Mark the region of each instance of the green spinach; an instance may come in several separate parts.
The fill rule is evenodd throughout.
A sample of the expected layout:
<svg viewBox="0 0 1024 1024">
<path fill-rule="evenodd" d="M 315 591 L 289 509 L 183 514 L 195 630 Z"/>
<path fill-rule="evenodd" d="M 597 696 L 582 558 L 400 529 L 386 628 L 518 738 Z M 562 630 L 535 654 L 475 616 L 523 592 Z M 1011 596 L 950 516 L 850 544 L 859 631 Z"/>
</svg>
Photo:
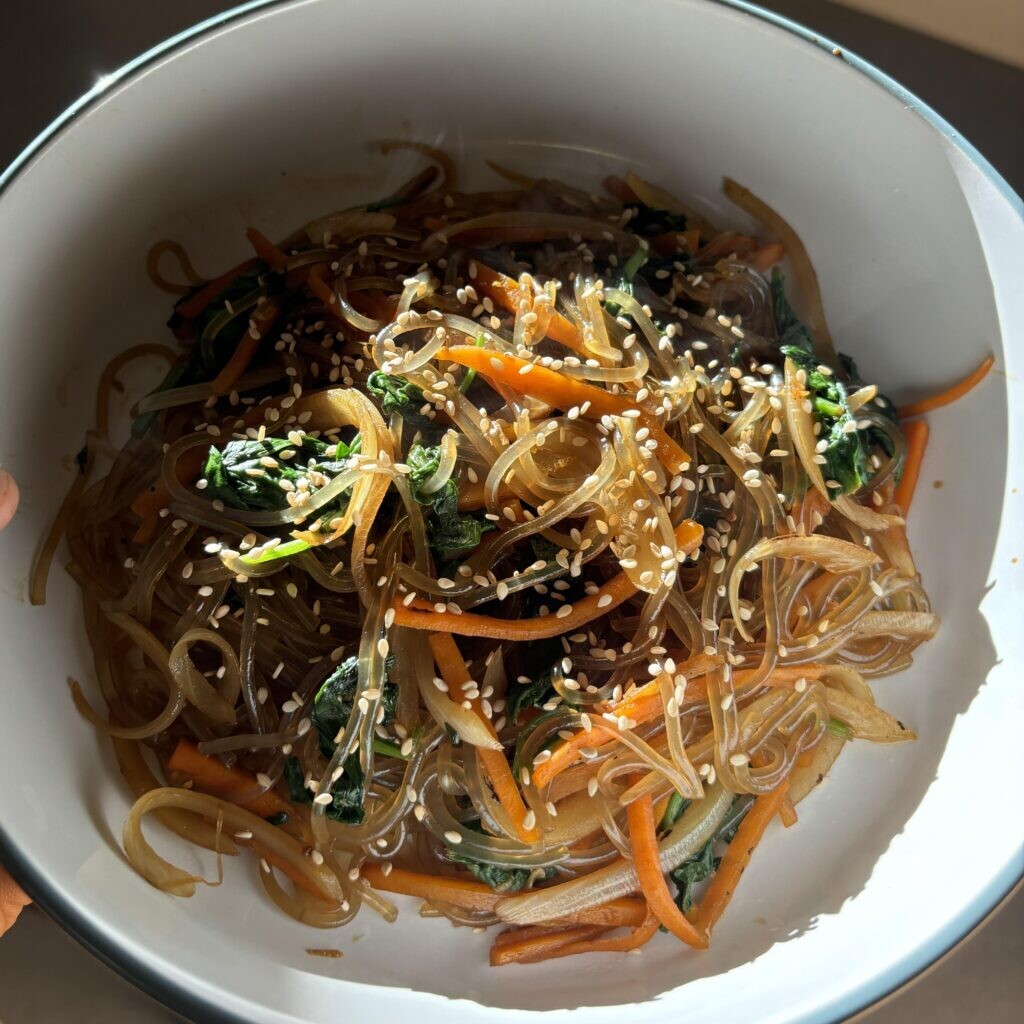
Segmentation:
<svg viewBox="0 0 1024 1024">
<path fill-rule="evenodd" d="M 357 754 L 353 754 L 344 762 L 344 771 L 331 788 L 332 801 L 325 810 L 326 817 L 347 824 L 360 824 L 364 817 L 364 778 Z M 313 793 L 306 787 L 301 765 L 296 757 L 288 757 L 284 764 L 283 773 L 292 803 L 305 804 L 312 803 Z"/>
<path fill-rule="evenodd" d="M 421 388 L 401 376 L 384 373 L 375 369 L 366 379 L 366 389 L 369 394 L 376 398 L 383 414 L 400 413 L 407 424 L 416 427 L 434 427 L 433 421 L 420 411 L 425 401 Z"/>
<path fill-rule="evenodd" d="M 805 386 L 809 394 L 814 416 L 821 428 L 819 438 L 826 441 L 826 447 L 822 454 L 826 461 L 821 467 L 826 482 L 833 481 L 839 486 L 829 486 L 830 496 L 857 491 L 871 476 L 869 464 L 869 445 L 863 432 L 856 428 L 856 422 L 847 404 L 845 387 L 833 373 L 824 373 L 811 352 L 802 347 L 794 345 L 783 345 L 780 350 L 782 355 L 792 360 L 796 367 L 804 371 L 806 378 Z"/>
<path fill-rule="evenodd" d="M 332 756 L 336 747 L 336 737 L 349 721 L 353 709 L 358 681 L 358 657 L 351 656 L 340 664 L 321 686 L 316 695 L 310 717 L 313 725 L 317 730 L 321 753 L 328 759 Z M 389 680 L 389 674 L 394 664 L 394 657 L 389 655 L 385 663 L 385 681 L 382 691 L 382 705 L 384 709 L 383 725 L 394 720 L 398 689 L 396 685 Z M 374 748 L 377 752 L 390 756 L 398 756 L 395 746 L 375 736 Z"/>
<path fill-rule="evenodd" d="M 486 863 L 457 852 L 452 846 L 446 846 L 446 855 L 448 860 L 466 867 L 475 878 L 491 887 L 494 891 L 503 895 L 518 892 L 526 886 L 534 869 Z M 465 823 L 468 828 L 481 834 L 486 834 L 478 820 Z M 540 877 L 547 879 L 554 875 L 555 869 L 547 866 Z"/>
<path fill-rule="evenodd" d="M 548 670 L 531 682 L 523 684 L 517 683 L 510 686 L 507 699 L 507 714 L 510 720 L 514 724 L 518 722 L 519 716 L 526 708 L 535 707 L 540 708 L 555 696 L 556 692 L 552 685 L 552 672 Z"/>
<path fill-rule="evenodd" d="M 456 553 L 477 547 L 484 533 L 495 528 L 494 524 L 475 513 L 460 513 L 458 506 L 459 491 L 455 481 L 450 479 L 436 492 L 427 495 L 422 492 L 423 485 L 437 470 L 440 459 L 440 446 L 411 445 L 405 460 L 410 469 L 408 478 L 411 491 L 416 501 L 431 508 L 426 520 L 429 542 L 435 556 L 442 561 L 452 557 Z"/>
<path fill-rule="evenodd" d="M 645 236 L 685 231 L 687 226 L 687 219 L 685 214 L 679 214 L 651 207 L 641 202 L 627 204 L 637 212 L 628 221 L 628 229 L 636 234 Z"/>
<path fill-rule="evenodd" d="M 728 843 L 732 841 L 741 822 L 753 803 L 753 798 L 749 796 L 737 796 L 716 832 L 701 849 L 698 853 L 671 871 L 670 876 L 677 887 L 676 902 L 685 914 L 693 905 L 693 890 L 695 886 L 711 877 L 719 866 L 721 858 L 714 855 L 715 846 L 720 843 Z"/>
<path fill-rule="evenodd" d="M 268 268 L 260 262 L 253 269 L 236 277 L 190 322 L 181 316 L 180 307 L 204 286 L 199 286 L 183 296 L 176 304 L 167 325 L 179 337 L 193 336 L 195 340 L 184 358 L 171 367 L 164 379 L 151 394 L 158 394 L 173 388 L 186 386 L 212 379 L 227 362 L 248 327 L 251 307 L 247 306 L 236 313 L 232 313 L 233 305 L 263 287 Z M 157 412 L 148 412 L 137 417 L 132 426 L 132 435 L 137 438 L 144 436 L 157 416 Z"/>
<path fill-rule="evenodd" d="M 211 446 L 202 473 L 208 484 L 207 493 L 230 507 L 243 510 L 277 511 L 288 508 L 287 492 L 282 486 L 282 481 L 289 481 L 294 489 L 301 477 L 309 479 L 311 472 L 330 479 L 345 469 L 347 460 L 354 450 L 342 442 L 332 444 L 305 435 L 299 445 L 286 438 L 268 437 L 263 440 L 230 441 L 222 450 Z M 338 501 L 330 503 L 329 509 L 342 511 L 347 504 L 348 495 L 344 493 Z"/>
<path fill-rule="evenodd" d="M 770 285 L 773 315 L 780 346 L 796 346 L 810 353 L 813 349 L 813 339 L 808 329 L 796 315 L 785 293 L 785 278 L 776 267 L 772 274 Z"/>
</svg>

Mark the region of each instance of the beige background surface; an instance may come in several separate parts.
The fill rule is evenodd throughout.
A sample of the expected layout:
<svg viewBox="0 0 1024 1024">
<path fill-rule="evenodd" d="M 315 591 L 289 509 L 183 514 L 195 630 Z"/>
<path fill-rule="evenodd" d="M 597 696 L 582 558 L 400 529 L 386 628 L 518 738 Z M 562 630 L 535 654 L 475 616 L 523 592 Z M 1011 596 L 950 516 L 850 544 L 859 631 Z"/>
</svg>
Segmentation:
<svg viewBox="0 0 1024 1024">
<path fill-rule="evenodd" d="M 232 4 L 225 0 L 0 0 L 0 167 L 5 164 L 66 105 L 105 72 L 180 29 Z M 765 5 L 806 23 L 876 63 L 924 97 L 979 146 L 1019 191 L 1024 190 L 1024 73 L 818 0 L 762 0 Z M 18 1024 L 167 1024 L 176 1019 L 91 957 L 34 908 L 0 942 L 0 1023 Z M 872 1014 L 870 1024 L 1015 1024 L 1024 1018 L 1024 896 L 1018 896 L 989 926 L 927 978 Z M 982 29 L 991 39 L 993 28 L 1004 61 L 1023 58 L 1024 0 L 847 0 L 852 4 L 880 9 L 918 26 L 929 11 L 935 16 L 923 23 L 968 45 L 984 48 Z M 983 837 L 951 837 L 951 841 L 983 842 Z M 744 1024 L 717 1020 L 708 1024 Z"/>
<path fill-rule="evenodd" d="M 950 0 L 840 0 L 844 5 L 944 39 L 977 52 L 1024 68 L 1024 0 Z"/>
</svg>

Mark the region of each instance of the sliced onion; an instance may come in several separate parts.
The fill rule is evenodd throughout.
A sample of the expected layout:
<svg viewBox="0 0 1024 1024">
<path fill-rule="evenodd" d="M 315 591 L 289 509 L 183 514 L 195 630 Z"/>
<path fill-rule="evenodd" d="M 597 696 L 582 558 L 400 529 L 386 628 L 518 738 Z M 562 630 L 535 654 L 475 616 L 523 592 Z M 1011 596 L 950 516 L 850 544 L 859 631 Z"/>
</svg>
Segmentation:
<svg viewBox="0 0 1024 1024">
<path fill-rule="evenodd" d="M 639 890 L 639 880 L 631 862 L 620 860 L 608 866 L 576 879 L 525 895 L 515 896 L 499 901 L 497 908 L 498 916 L 504 921 L 519 925 L 534 924 L 558 919 Z M 697 853 L 715 832 L 732 803 L 733 795 L 719 784 L 708 787 L 704 799 L 691 804 L 659 845 L 659 857 L 662 871 L 667 873 Z"/>
</svg>

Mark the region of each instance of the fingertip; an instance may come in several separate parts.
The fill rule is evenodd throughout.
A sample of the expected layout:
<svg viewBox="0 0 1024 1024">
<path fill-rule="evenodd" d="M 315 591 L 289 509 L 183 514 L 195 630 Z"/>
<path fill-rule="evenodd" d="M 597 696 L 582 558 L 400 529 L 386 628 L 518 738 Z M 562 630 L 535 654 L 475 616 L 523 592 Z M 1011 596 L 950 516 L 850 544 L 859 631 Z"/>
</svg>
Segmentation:
<svg viewBox="0 0 1024 1024">
<path fill-rule="evenodd" d="M 0 529 L 5 528 L 13 518 L 17 509 L 19 501 L 19 490 L 13 477 L 6 470 L 0 469 Z"/>
</svg>

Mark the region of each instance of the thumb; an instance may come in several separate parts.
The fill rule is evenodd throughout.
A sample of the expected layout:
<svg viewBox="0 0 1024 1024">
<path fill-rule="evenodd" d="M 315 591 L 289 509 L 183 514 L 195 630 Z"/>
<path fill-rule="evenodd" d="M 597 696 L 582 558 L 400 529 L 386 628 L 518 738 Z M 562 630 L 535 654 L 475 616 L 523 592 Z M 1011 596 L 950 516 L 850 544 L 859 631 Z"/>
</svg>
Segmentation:
<svg viewBox="0 0 1024 1024">
<path fill-rule="evenodd" d="M 31 902 L 29 898 L 5 870 L 0 866 L 0 935 L 7 931 L 16 921 L 22 909 Z"/>
<path fill-rule="evenodd" d="M 19 490 L 12 476 L 0 467 L 0 529 L 4 528 L 14 516 L 19 500 Z"/>
</svg>

